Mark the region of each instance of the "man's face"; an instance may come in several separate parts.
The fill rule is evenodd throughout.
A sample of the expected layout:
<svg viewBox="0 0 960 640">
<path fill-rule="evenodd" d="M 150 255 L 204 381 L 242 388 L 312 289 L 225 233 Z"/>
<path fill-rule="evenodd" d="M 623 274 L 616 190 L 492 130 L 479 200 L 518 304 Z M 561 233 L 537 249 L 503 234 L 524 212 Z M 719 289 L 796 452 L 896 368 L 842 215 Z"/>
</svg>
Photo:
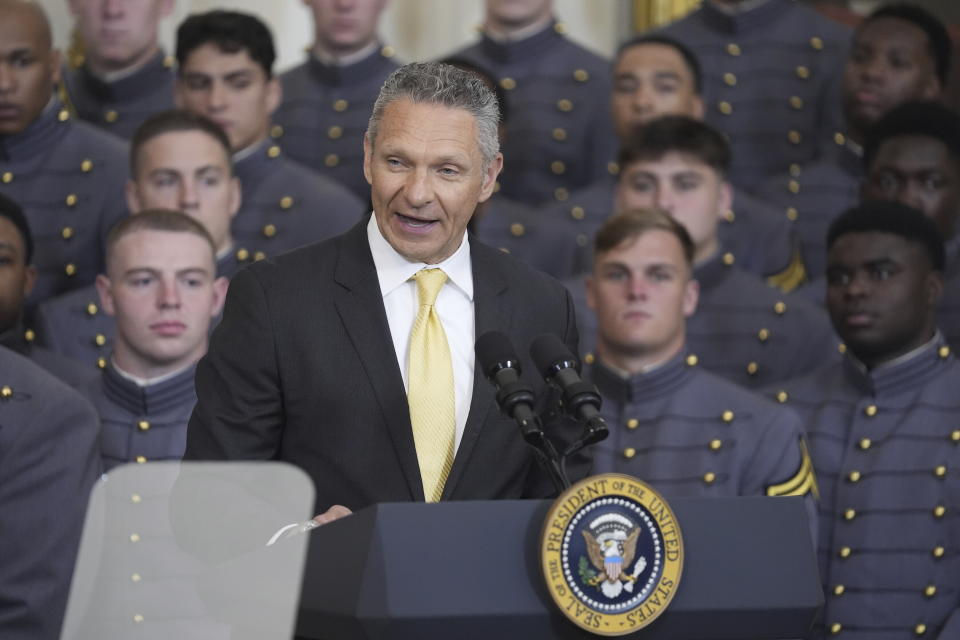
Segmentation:
<svg viewBox="0 0 960 640">
<path fill-rule="evenodd" d="M 227 249 L 231 243 L 230 224 L 240 205 L 240 183 L 231 173 L 230 159 L 221 144 L 207 133 L 197 130 L 166 132 L 147 141 L 138 151 L 137 173 L 127 185 L 127 205 L 132 213 L 147 209 L 161 208 L 182 211 L 201 222 L 213 238 L 218 252 Z"/>
<path fill-rule="evenodd" d="M 26 265 L 26 254 L 23 238 L 17 228 L 8 218 L 0 216 L 0 333 L 10 330 L 20 319 L 25 299 L 32 289 L 35 281 L 36 273 L 34 267 Z"/>
<path fill-rule="evenodd" d="M 207 117 L 222 127 L 229 137 L 231 146 L 235 151 L 244 149 L 266 138 L 272 112 L 279 106 L 281 92 L 279 83 L 276 78 L 268 78 L 265 69 L 251 58 L 246 50 L 233 53 L 224 53 L 215 44 L 209 43 L 192 50 L 181 68 L 176 90 L 177 105 Z"/>
<path fill-rule="evenodd" d="M 703 105 L 701 97 L 696 93 L 694 77 L 681 54 L 673 47 L 661 44 L 649 43 L 631 47 L 623 52 L 615 64 L 611 105 L 615 129 L 621 142 L 627 140 L 638 127 L 657 117 L 668 115 L 684 115 L 698 120 L 703 118 Z"/>
<path fill-rule="evenodd" d="M 942 289 L 942 280 L 939 273 L 933 271 L 922 246 L 898 235 L 882 232 L 856 232 L 840 236 L 828 251 L 827 282 L 827 304 L 833 325 L 841 338 L 858 358 L 871 365 L 886 361 L 920 346 L 932 337 L 935 307 Z"/>
<path fill-rule="evenodd" d="M 173 0 L 68 0 L 86 47 L 86 56 L 95 66 L 104 71 L 122 70 L 146 61 L 156 51 L 158 39 L 158 26 L 161 19 L 170 14 L 173 8 Z"/>
<path fill-rule="evenodd" d="M 348 55 L 367 46 L 376 39 L 376 30 L 379 17 L 386 4 L 386 0 L 303 0 L 313 14 L 316 42 L 326 50 L 338 55 Z"/>
<path fill-rule="evenodd" d="M 476 118 L 466 110 L 400 99 L 391 103 L 385 109 L 375 141 L 364 140 L 364 173 L 371 186 L 371 197 L 379 229 L 391 246 L 408 260 L 435 265 L 453 254 L 461 244 L 466 227 L 477 205 L 490 197 L 503 161 L 499 154 L 485 171 L 478 141 Z"/>
<path fill-rule="evenodd" d="M 916 208 L 935 221 L 946 239 L 953 236 L 956 218 L 960 212 L 960 167 L 944 143 L 936 139 L 921 135 L 906 135 L 887 139 L 879 148 L 863 185 L 863 194 L 867 199 L 892 200 Z"/>
<path fill-rule="evenodd" d="M 519 29 L 546 19 L 551 15 L 552 11 L 553 0 L 486 0 L 486 6 L 487 20 L 497 27 Z"/>
<path fill-rule="evenodd" d="M 718 234 L 717 227 L 722 214 L 728 210 L 732 201 L 731 188 L 713 168 L 691 156 L 671 151 L 659 160 L 645 160 L 632 163 L 622 169 L 616 189 L 615 200 L 617 211 L 639 208 L 656 208 L 667 212 L 684 226 L 690 234 L 696 248 L 695 260 L 699 261 L 713 254 L 718 246 Z"/>
<path fill-rule="evenodd" d="M 629 238 L 612 250 L 596 256 L 592 273 L 587 279 L 587 302 L 597 317 L 601 353 L 615 359 L 644 357 L 654 361 L 665 359 L 681 348 L 685 333 L 685 319 L 695 312 L 699 288 L 693 280 L 680 242 L 672 233 L 654 228 L 634 238 Z"/>
<path fill-rule="evenodd" d="M 12 135 L 22 132 L 39 116 L 50 100 L 54 86 L 60 79 L 60 54 L 51 48 L 48 31 L 42 20 L 35 12 L 24 7 L 15 5 L 0 8 L 0 135 Z"/>
<path fill-rule="evenodd" d="M 893 107 L 910 100 L 929 100 L 939 97 L 941 89 L 925 32 L 911 23 L 895 18 L 880 18 L 867 23 L 855 33 L 853 44 L 845 69 L 843 92 L 843 109 L 849 124 L 861 130 L 868 128 Z"/>
<path fill-rule="evenodd" d="M 210 322 L 221 310 L 226 289 L 226 280 L 216 278 L 214 258 L 209 243 L 194 233 L 147 230 L 140 230 L 121 237 L 113 247 L 108 262 L 106 275 L 98 275 L 97 286 L 105 312 L 115 317 L 118 341 L 123 343 L 121 348 L 143 366 L 176 368 L 196 361 L 205 353 Z"/>
</svg>

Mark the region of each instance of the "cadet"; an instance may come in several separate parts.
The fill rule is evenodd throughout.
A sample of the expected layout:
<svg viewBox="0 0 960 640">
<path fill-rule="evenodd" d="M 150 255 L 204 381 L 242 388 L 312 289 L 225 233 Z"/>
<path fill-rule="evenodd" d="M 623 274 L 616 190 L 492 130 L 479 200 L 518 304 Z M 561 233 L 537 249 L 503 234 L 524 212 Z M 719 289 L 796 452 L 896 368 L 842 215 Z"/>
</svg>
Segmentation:
<svg viewBox="0 0 960 640">
<path fill-rule="evenodd" d="M 731 182 L 753 192 L 763 180 L 814 159 L 824 141 L 841 128 L 840 114 L 834 105 L 839 104 L 841 62 L 845 57 L 849 34 L 848 29 L 822 16 L 803 3 L 790 0 L 709 0 L 688 16 L 658 32 L 690 46 L 704 67 L 704 96 L 706 121 L 723 132 L 733 145 L 733 161 L 730 174 Z"/>
<path fill-rule="evenodd" d="M 36 244 L 34 263 L 38 272 L 36 285 L 28 301 L 28 308 L 53 295 L 92 283 L 102 264 L 102 243 L 111 225 L 124 215 L 123 196 L 126 149 L 117 139 L 71 118 L 69 112 L 53 97 L 53 86 L 60 77 L 59 53 L 52 48 L 50 28 L 45 15 L 38 5 L 22 0 L 0 0 L 0 190 L 22 206 L 31 225 Z"/>
<path fill-rule="evenodd" d="M 74 109 L 79 117 L 126 139 L 130 138 L 138 125 L 149 115 L 173 107 L 174 61 L 161 50 L 158 37 L 159 21 L 173 12 L 174 0 L 141 0 L 136 2 L 101 0 L 68 0 L 76 22 L 76 31 L 82 40 L 83 52 L 79 58 L 70 60 L 63 73 L 64 100 Z"/>
<path fill-rule="evenodd" d="M 827 229 L 832 219 L 857 202 L 863 171 L 861 158 L 864 134 L 889 109 L 905 101 L 934 99 L 941 95 L 948 71 L 950 48 L 950 39 L 943 25 L 928 12 L 917 6 L 901 4 L 882 7 L 867 17 L 854 33 L 851 52 L 845 67 L 841 105 L 847 124 L 847 135 L 838 135 L 817 161 L 801 168 L 795 167 L 765 184 L 760 191 L 761 196 L 775 203 L 793 221 L 802 244 L 804 257 L 809 271 L 814 278 L 823 276 L 826 252 L 823 244 Z"/>
<path fill-rule="evenodd" d="M 936 305 L 943 288 L 944 245 L 934 222 L 900 203 L 867 203 L 845 212 L 829 227 L 827 303 L 834 326 L 847 347 L 845 360 L 806 378 L 786 384 L 777 398 L 800 413 L 807 426 L 812 458 L 821 482 L 819 557 L 826 598 L 820 635 L 880 638 L 930 637 L 945 640 L 960 637 L 960 615 L 956 597 L 960 587 L 960 475 L 956 472 L 960 465 L 960 367 L 936 327 Z"/>
<path fill-rule="evenodd" d="M 243 265 L 252 261 L 252 253 L 244 248 L 235 248 L 230 229 L 231 221 L 240 204 L 240 185 L 232 173 L 228 140 L 222 129 L 206 118 L 186 111 L 173 110 L 154 115 L 142 124 L 133 138 L 130 157 L 132 178 L 127 185 L 128 209 L 135 214 L 146 209 L 162 208 L 181 211 L 197 219 L 213 238 L 217 253 L 217 273 L 229 278 Z M 96 290 L 91 286 L 51 300 L 39 309 L 37 323 L 40 339 L 53 350 L 78 360 L 83 364 L 104 367 L 111 348 L 115 327 L 112 319 L 102 313 Z"/>
<path fill-rule="evenodd" d="M 609 62 L 565 38 L 566 27 L 553 19 L 553 0 L 514 2 L 507 0 L 485 0 L 486 14 L 481 41 L 454 54 L 490 71 L 506 91 L 511 117 L 505 136 L 504 154 L 510 165 L 501 177 L 503 194 L 527 204 L 566 200 L 571 190 L 585 186 L 608 174 L 616 149 L 613 133 L 608 122 L 609 106 Z"/>
<path fill-rule="evenodd" d="M 99 427 L 95 411 L 82 396 L 33 362 L 0 346 L 0 550 L 0 604 L 0 636 L 6 640 L 52 640 L 59 637 L 90 491 L 101 472 L 98 441 Z"/>
<path fill-rule="evenodd" d="M 23 325 L 24 303 L 36 280 L 36 269 L 32 266 L 33 242 L 28 223 L 19 205 L 0 193 L 0 345 L 24 355 L 68 384 L 75 387 L 92 378 L 94 370 L 36 344 L 34 332 L 26 330 Z"/>
<path fill-rule="evenodd" d="M 938 323 L 949 344 L 955 348 L 960 346 L 960 239 L 956 232 L 957 217 L 960 213 L 960 117 L 951 109 L 938 103 L 905 103 L 891 110 L 869 131 L 864 143 L 864 165 L 868 174 L 862 188 L 865 198 L 897 201 L 921 211 L 934 221 L 947 243 L 944 293 L 938 309 Z"/>
<path fill-rule="evenodd" d="M 699 286 L 693 278 L 694 243 L 685 228 L 668 214 L 655 210 L 632 210 L 612 216 L 596 234 L 593 271 L 587 279 L 587 301 L 598 317 L 597 355 L 588 375 L 597 385 L 603 399 L 603 414 L 611 430 L 610 437 L 593 447 L 594 473 L 619 472 L 640 477 L 668 496 L 807 496 L 812 531 L 816 531 L 816 483 L 797 414 L 702 369 L 685 349 L 685 321 L 696 310 Z"/>
<path fill-rule="evenodd" d="M 125 462 L 181 458 L 186 444 L 186 425 L 197 398 L 194 389 L 194 366 L 206 351 L 211 321 L 220 314 L 227 289 L 227 279 L 216 275 L 214 240 L 199 221 L 178 211 L 148 210 L 122 220 L 111 232 L 107 243 L 106 273 L 98 276 L 96 285 L 104 311 L 116 320 L 116 337 L 113 350 L 100 378 L 82 390 L 94 402 L 102 421 L 101 448 L 105 470 Z"/>
<path fill-rule="evenodd" d="M 231 226 L 238 245 L 260 258 L 273 255 L 344 232 L 355 224 L 365 212 L 365 204 L 346 187 L 282 156 L 280 146 L 272 144 L 268 134 L 271 115 L 280 102 L 281 84 L 271 73 L 275 56 L 272 37 L 266 26 L 254 16 L 236 12 L 214 11 L 187 17 L 177 31 L 177 57 L 178 63 L 177 102 L 179 106 L 210 118 L 224 129 L 233 149 L 234 170 L 241 183 L 243 203 Z"/>
<path fill-rule="evenodd" d="M 793 377 L 817 368 L 837 352 L 838 343 L 822 310 L 804 299 L 774 290 L 757 277 L 736 267 L 736 257 L 726 251 L 719 238 L 718 227 L 722 214 L 729 208 L 731 189 L 724 176 L 729 160 L 728 148 L 722 136 L 704 123 L 678 116 L 665 116 L 638 130 L 632 145 L 620 151 L 621 172 L 616 204 L 619 211 L 635 208 L 657 208 L 665 211 L 686 227 L 695 245 L 694 276 L 700 285 L 699 308 L 687 323 L 687 343 L 691 352 L 703 367 L 739 384 L 755 388 Z M 578 300 L 578 324 L 584 337 L 580 349 L 587 351 L 596 320 Z M 582 289 L 573 289 L 574 299 L 582 298 Z"/>
<path fill-rule="evenodd" d="M 626 42 L 620 47 L 614 63 L 611 102 L 614 125 L 620 145 L 628 145 L 634 131 L 660 115 L 682 115 L 702 121 L 704 114 L 704 104 L 700 93 L 702 82 L 700 64 L 687 46 L 666 36 L 640 36 Z M 740 267 L 755 274 L 768 277 L 773 284 L 789 291 L 804 279 L 803 265 L 796 247 L 790 222 L 769 205 L 741 189 L 734 187 L 733 204 L 724 214 L 720 227 L 720 236 L 724 244 L 736 257 Z M 571 221 L 578 229 L 578 241 L 587 256 L 579 262 L 585 271 L 591 268 L 588 239 L 612 212 L 615 178 L 608 174 L 591 185 L 573 192 L 566 202 L 556 204 L 546 215 Z"/>
<path fill-rule="evenodd" d="M 282 142 L 284 150 L 290 157 L 350 188 L 363 202 L 369 202 L 370 190 L 363 173 L 363 138 L 374 102 L 384 81 L 399 65 L 393 61 L 394 49 L 377 41 L 376 25 L 387 0 L 356 0 L 346 3 L 339 0 L 303 0 L 312 11 L 314 23 L 314 41 L 306 62 L 282 74 L 283 102 L 274 119 L 278 124 L 271 129 L 272 136 Z"/>
</svg>

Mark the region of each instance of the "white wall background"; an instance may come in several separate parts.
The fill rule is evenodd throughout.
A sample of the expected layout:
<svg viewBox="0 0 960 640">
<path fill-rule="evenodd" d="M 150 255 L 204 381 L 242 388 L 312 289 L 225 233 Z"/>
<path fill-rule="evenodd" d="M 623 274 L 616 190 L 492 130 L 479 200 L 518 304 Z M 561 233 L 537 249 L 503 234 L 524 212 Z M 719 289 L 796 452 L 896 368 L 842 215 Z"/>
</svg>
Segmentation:
<svg viewBox="0 0 960 640">
<path fill-rule="evenodd" d="M 381 38 L 396 49 L 398 59 L 405 61 L 429 59 L 444 55 L 477 38 L 475 28 L 483 16 L 483 0 L 392 0 L 381 19 Z M 268 24 L 273 32 L 278 52 L 277 70 L 282 70 L 302 61 L 304 50 L 312 41 L 312 23 L 309 12 L 300 0 L 235 0 L 231 2 L 219 2 L 215 0 L 177 0 L 175 12 L 161 27 L 162 40 L 167 51 L 172 51 L 176 26 L 187 14 L 218 8 L 227 8 L 256 14 Z M 631 0 L 555 0 L 555 13 L 567 26 L 570 37 L 599 53 L 609 56 L 615 49 L 618 42 L 628 34 Z M 69 42 L 72 21 L 66 0 L 39 0 L 51 18 L 56 46 L 64 49 Z"/>
</svg>

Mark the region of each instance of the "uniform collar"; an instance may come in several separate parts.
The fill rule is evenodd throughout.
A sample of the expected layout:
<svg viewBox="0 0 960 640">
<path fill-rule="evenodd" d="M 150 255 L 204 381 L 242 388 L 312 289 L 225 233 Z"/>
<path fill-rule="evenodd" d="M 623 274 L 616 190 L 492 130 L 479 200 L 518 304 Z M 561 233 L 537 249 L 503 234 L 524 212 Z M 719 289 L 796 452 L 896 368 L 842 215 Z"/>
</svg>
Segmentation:
<svg viewBox="0 0 960 640">
<path fill-rule="evenodd" d="M 940 375 L 946 366 L 953 362 L 954 358 L 942 334 L 938 330 L 934 337 L 924 345 L 900 357 L 869 370 L 848 351 L 844 359 L 844 370 L 849 380 L 864 393 L 876 396 L 896 393 L 925 385 Z"/>
<path fill-rule="evenodd" d="M 756 6 L 751 6 L 741 11 L 731 12 L 725 11 L 711 2 L 704 2 L 700 13 L 701 19 L 714 29 L 732 34 L 738 34 L 764 27 L 778 18 L 787 8 L 793 4 L 793 0 L 769 0 Z"/>
<path fill-rule="evenodd" d="M 52 98 L 48 104 L 36 119 L 21 132 L 16 134 L 5 136 L 0 136 L 0 161 L 17 161 L 43 154 L 48 153 L 57 140 L 69 130 L 69 118 L 61 118 L 61 110 L 66 113 L 61 104 L 56 98 Z"/>
<path fill-rule="evenodd" d="M 558 31 L 558 24 L 554 19 L 547 26 L 536 33 L 521 40 L 497 41 L 484 32 L 481 42 L 481 47 L 487 56 L 499 63 L 506 63 L 524 60 L 533 59 L 563 40 L 564 36 Z"/>
<path fill-rule="evenodd" d="M 155 415 L 164 411 L 180 406 L 194 395 L 194 376 L 196 365 L 191 365 L 180 371 L 143 386 L 131 376 L 119 371 L 111 359 L 103 371 L 104 392 L 107 399 L 132 413 L 143 415 Z"/>
<path fill-rule="evenodd" d="M 454 285 L 472 302 L 474 292 L 469 240 L 466 232 L 458 249 L 444 261 L 435 265 L 409 261 L 394 250 L 381 233 L 374 214 L 372 214 L 367 224 L 367 236 L 382 295 L 386 296 L 412 278 L 414 274 L 423 269 L 440 268 L 447 274 L 448 282 Z"/>
<path fill-rule="evenodd" d="M 641 373 L 627 375 L 614 370 L 597 359 L 588 374 L 596 385 L 602 396 L 620 404 L 652 401 L 660 397 L 671 395 L 693 375 L 693 365 L 688 363 L 688 353 L 684 347 L 676 355 L 660 365 Z"/>
<path fill-rule="evenodd" d="M 360 60 L 346 65 L 332 64 L 327 64 L 321 61 L 312 53 L 308 54 L 308 66 L 310 71 L 319 83 L 326 85 L 335 85 L 354 84 L 362 81 L 372 76 L 378 75 L 378 70 L 382 67 L 389 64 L 390 58 L 384 55 L 384 48 L 378 42 L 375 50 Z"/>
<path fill-rule="evenodd" d="M 85 65 L 78 69 L 79 77 L 89 92 L 99 100 L 103 102 L 125 102 L 154 91 L 168 82 L 174 73 L 163 51 L 159 51 L 156 55 L 149 59 L 144 65 L 132 72 L 115 79 L 105 79 L 95 74 Z"/>
</svg>

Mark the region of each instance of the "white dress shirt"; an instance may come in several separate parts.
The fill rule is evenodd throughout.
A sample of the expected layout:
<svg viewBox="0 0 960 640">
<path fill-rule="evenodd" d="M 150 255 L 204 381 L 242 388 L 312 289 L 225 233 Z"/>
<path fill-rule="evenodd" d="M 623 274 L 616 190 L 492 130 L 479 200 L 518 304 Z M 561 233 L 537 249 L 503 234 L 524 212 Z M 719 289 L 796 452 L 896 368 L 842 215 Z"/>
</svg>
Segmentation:
<svg viewBox="0 0 960 640">
<path fill-rule="evenodd" d="M 394 250 L 381 233 L 374 214 L 370 218 L 367 229 L 368 240 L 377 274 L 389 328 L 403 379 L 404 387 L 408 391 L 409 342 L 411 333 L 419 308 L 416 284 L 411 277 L 421 269 L 440 268 L 447 274 L 448 280 L 439 292 L 435 306 L 445 332 L 451 354 L 454 380 L 456 425 L 455 450 L 459 447 L 464 431 L 472 399 L 475 357 L 475 327 L 473 275 L 469 244 L 466 232 L 458 249 L 444 261 L 435 265 L 409 261 Z"/>
</svg>

